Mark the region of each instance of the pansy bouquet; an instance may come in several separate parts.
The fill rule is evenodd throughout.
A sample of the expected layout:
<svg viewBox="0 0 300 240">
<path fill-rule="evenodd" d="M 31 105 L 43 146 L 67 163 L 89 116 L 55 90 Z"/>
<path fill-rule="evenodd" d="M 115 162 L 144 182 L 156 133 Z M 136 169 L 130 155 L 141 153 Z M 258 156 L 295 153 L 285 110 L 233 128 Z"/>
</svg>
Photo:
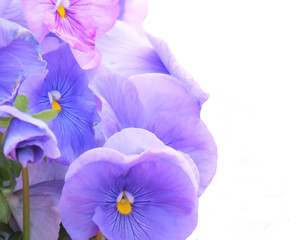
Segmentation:
<svg viewBox="0 0 300 240">
<path fill-rule="evenodd" d="M 0 173 L 0 239 L 49 240 L 66 239 L 83 240 L 95 239 L 124 240 L 148 240 L 186 239 L 197 226 L 198 212 L 198 200 L 211 181 L 216 171 L 217 152 L 214 140 L 200 116 L 202 105 L 208 97 L 195 80 L 182 69 L 164 41 L 158 39 L 143 31 L 141 24 L 147 13 L 147 0 L 1 0 L 0 5 Z"/>
</svg>

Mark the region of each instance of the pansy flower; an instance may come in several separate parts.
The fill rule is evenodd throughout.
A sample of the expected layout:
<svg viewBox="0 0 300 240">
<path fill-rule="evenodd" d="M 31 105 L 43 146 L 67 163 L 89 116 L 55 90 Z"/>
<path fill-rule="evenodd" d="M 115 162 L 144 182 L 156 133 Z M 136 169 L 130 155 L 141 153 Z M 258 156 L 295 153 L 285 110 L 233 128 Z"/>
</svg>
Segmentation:
<svg viewBox="0 0 300 240">
<path fill-rule="evenodd" d="M 25 18 L 27 21 L 29 27 L 37 37 L 40 42 L 43 40 L 46 35 L 50 32 L 57 34 L 61 39 L 70 44 L 73 53 L 76 59 L 82 68 L 87 69 L 92 68 L 99 65 L 101 56 L 99 52 L 95 50 L 95 39 L 101 36 L 114 25 L 118 15 L 118 0 L 22 0 L 22 2 Z"/>
<path fill-rule="evenodd" d="M 95 102 L 93 94 L 88 87 L 88 81 L 84 71 L 80 67 L 74 58 L 67 44 L 63 44 L 56 50 L 43 55 L 43 58 L 48 62 L 47 68 L 49 72 L 45 75 L 36 75 L 29 79 L 23 82 L 19 92 L 25 95 L 29 98 L 29 107 L 34 113 L 49 109 L 59 109 L 59 115 L 48 123 L 49 127 L 55 134 L 57 138 L 58 144 L 61 154 L 60 163 L 69 164 L 77 157 L 84 152 L 96 146 L 93 127 L 93 123 L 95 114 Z"/>
<path fill-rule="evenodd" d="M 17 161 L 24 167 L 26 167 L 28 162 L 35 163 L 42 162 L 45 156 L 54 159 L 60 157 L 60 152 L 57 146 L 57 142 L 55 136 L 52 131 L 48 128 L 47 124 L 42 121 L 38 119 L 34 118 L 28 114 L 20 111 L 13 107 L 9 106 L 0 106 L 0 114 L 8 114 L 13 116 L 13 118 L 10 122 L 9 126 L 7 130 L 6 136 L 3 148 L 3 152 L 7 158 L 12 160 Z"/>
<path fill-rule="evenodd" d="M 100 102 L 98 111 L 102 120 L 99 126 L 105 138 L 106 139 L 125 128 L 131 127 L 142 128 L 154 133 L 164 144 L 188 155 L 196 164 L 200 173 L 199 195 L 202 194 L 211 181 L 216 171 L 217 151 L 215 141 L 206 126 L 200 118 L 199 109 L 194 97 L 184 84 L 178 81 L 174 77 L 164 74 L 145 74 L 135 75 L 129 78 L 124 78 L 117 75 L 109 75 L 101 77 L 97 76 L 92 80 L 89 85 Z"/>
<path fill-rule="evenodd" d="M 1 64 L 0 73 L 0 105 L 6 103 L 11 103 L 17 93 L 20 84 L 24 78 L 36 73 L 44 73 L 46 62 L 42 60 L 38 42 L 31 32 L 17 24 L 0 17 L 0 66 Z"/>
<path fill-rule="evenodd" d="M 128 128 L 112 136 L 103 148 L 98 148 L 87 151 L 71 164 L 66 176 L 65 183 L 62 193 L 60 205 L 61 220 L 73 240 L 88 239 L 96 234 L 99 230 L 109 239 L 117 240 L 132 239 L 154 239 L 158 240 L 173 239 L 186 239 L 192 232 L 197 224 L 198 199 L 197 194 L 197 182 L 192 168 L 181 154 L 166 146 L 148 131 L 141 129 Z"/>
<path fill-rule="evenodd" d="M 129 25 L 118 20 L 114 27 L 110 30 L 96 42 L 96 48 L 102 52 L 102 62 L 111 73 L 118 74 L 127 77 L 138 74 L 151 73 L 161 73 L 173 76 L 175 81 L 182 82 L 194 97 L 200 109 L 204 102 L 208 99 L 208 94 L 203 91 L 198 84 L 179 64 L 166 43 L 162 40 L 154 37 L 147 33 L 143 35 L 140 34 Z"/>
</svg>

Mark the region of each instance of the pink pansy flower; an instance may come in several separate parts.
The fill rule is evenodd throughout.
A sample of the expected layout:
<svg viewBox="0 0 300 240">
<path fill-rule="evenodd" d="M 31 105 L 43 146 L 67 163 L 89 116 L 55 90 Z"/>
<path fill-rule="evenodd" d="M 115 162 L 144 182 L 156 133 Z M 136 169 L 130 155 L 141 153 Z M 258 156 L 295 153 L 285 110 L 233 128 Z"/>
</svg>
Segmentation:
<svg viewBox="0 0 300 240">
<path fill-rule="evenodd" d="M 101 54 L 95 48 L 95 39 L 100 37 L 113 26 L 118 16 L 118 0 L 22 0 L 22 4 L 26 21 L 27 21 L 29 27 L 36 36 L 40 43 L 48 33 L 51 32 L 59 36 L 61 39 L 70 44 L 73 53 L 80 66 L 85 69 L 89 69 L 99 65 L 101 58 Z"/>
</svg>

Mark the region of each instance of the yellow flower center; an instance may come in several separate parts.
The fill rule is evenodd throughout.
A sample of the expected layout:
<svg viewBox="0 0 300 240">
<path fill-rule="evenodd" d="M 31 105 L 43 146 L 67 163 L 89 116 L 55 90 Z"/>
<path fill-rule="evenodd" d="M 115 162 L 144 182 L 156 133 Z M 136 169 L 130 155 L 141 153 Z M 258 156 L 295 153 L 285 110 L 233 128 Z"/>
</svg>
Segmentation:
<svg viewBox="0 0 300 240">
<path fill-rule="evenodd" d="M 132 212 L 132 208 L 131 204 L 135 201 L 134 200 L 133 196 L 129 193 L 125 191 L 122 191 L 119 195 L 117 201 L 117 208 L 120 213 L 126 215 Z"/>
<path fill-rule="evenodd" d="M 57 11 L 59 14 L 61 18 L 66 18 L 66 12 L 64 6 L 60 5 L 57 9 Z"/>
<path fill-rule="evenodd" d="M 61 107 L 58 102 L 57 103 L 54 99 L 52 103 L 52 108 L 53 110 L 57 109 L 57 110 L 61 111 Z"/>
<path fill-rule="evenodd" d="M 117 205 L 117 210 L 118 208 L 119 212 L 125 215 L 129 214 L 131 211 L 131 205 L 129 201 L 124 199 L 121 199 L 121 201 L 119 201 Z"/>
</svg>

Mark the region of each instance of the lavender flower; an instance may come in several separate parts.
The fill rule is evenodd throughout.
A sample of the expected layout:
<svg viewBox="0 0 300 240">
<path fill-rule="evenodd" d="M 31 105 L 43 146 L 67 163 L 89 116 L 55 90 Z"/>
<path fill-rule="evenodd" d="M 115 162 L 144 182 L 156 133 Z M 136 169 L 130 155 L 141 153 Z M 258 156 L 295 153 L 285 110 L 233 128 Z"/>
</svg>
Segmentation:
<svg viewBox="0 0 300 240">
<path fill-rule="evenodd" d="M 60 152 L 57 146 L 57 142 L 55 137 L 46 124 L 40 120 L 36 119 L 25 113 L 21 112 L 15 108 L 8 106 L 0 106 L 0 113 L 9 114 L 15 117 L 11 121 L 9 126 L 7 130 L 7 134 L 4 145 L 3 151 L 6 157 L 13 160 L 17 161 L 21 163 L 24 168 L 28 162 L 35 163 L 43 161 L 43 157 L 47 156 L 54 159 L 60 157 Z"/>
<path fill-rule="evenodd" d="M 49 109 L 57 109 L 60 111 L 57 117 L 49 122 L 48 125 L 55 134 L 57 138 L 58 144 L 61 154 L 60 163 L 69 164 L 77 157 L 84 152 L 96 146 L 93 127 L 93 118 L 95 114 L 95 101 L 92 93 L 87 86 L 88 82 L 85 73 L 79 66 L 73 56 L 67 44 L 62 44 L 57 50 L 43 55 L 43 58 L 48 62 L 47 68 L 49 71 L 47 75 L 36 75 L 29 79 L 23 82 L 20 88 L 20 93 L 26 95 L 29 99 L 29 107 L 34 113 Z M 31 82 L 35 82 L 34 86 Z"/>
<path fill-rule="evenodd" d="M 98 38 L 113 26 L 118 14 L 118 0 L 54 0 L 22 0 L 22 3 L 25 17 L 28 23 L 29 28 L 35 33 L 40 43 L 46 35 L 50 32 L 57 34 L 61 39 L 70 44 L 74 55 L 81 67 L 88 69 L 99 65 L 101 56 L 99 52 L 95 50 L 95 39 Z"/>
<path fill-rule="evenodd" d="M 200 118 L 199 109 L 194 97 L 186 87 L 171 76 L 163 74 L 145 74 L 133 76 L 127 79 L 116 75 L 109 75 L 99 78 L 96 76 L 90 83 L 90 87 L 101 103 L 98 110 L 102 120 L 99 126 L 106 140 L 117 132 L 129 127 L 143 128 L 155 134 L 164 144 L 188 155 L 197 165 L 200 175 L 200 182 L 198 196 L 202 194 L 212 179 L 216 170 L 217 154 L 216 145 L 212 136 L 207 128 Z"/>
<path fill-rule="evenodd" d="M 67 173 L 60 204 L 61 219 L 63 224 L 73 240 L 89 239 L 100 230 L 109 239 L 117 240 L 130 239 L 185 239 L 191 234 L 197 223 L 197 183 L 192 169 L 183 156 L 172 149 L 167 147 L 152 134 L 142 129 L 125 129 L 108 140 L 104 148 L 93 149 L 85 153 L 72 163 Z"/>
<path fill-rule="evenodd" d="M 7 103 L 11 103 L 16 95 L 19 85 L 23 80 L 25 78 L 36 73 L 42 73 L 45 68 L 46 62 L 42 60 L 39 51 L 39 44 L 31 32 L 17 24 L 4 19 L 0 17 L 0 66 L 1 64 L 0 73 L 0 105 Z"/>
</svg>

